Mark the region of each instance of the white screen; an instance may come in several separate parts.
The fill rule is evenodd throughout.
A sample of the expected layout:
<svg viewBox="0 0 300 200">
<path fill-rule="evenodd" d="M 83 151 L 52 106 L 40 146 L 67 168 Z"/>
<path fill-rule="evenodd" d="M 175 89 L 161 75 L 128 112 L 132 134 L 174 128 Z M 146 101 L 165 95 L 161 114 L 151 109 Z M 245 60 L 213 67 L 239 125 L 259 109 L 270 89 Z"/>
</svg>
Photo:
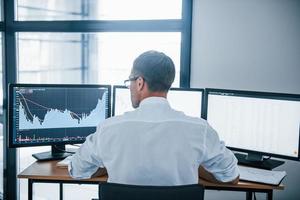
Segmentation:
<svg viewBox="0 0 300 200">
<path fill-rule="evenodd" d="M 124 114 L 125 112 L 134 110 L 134 108 L 132 107 L 130 95 L 130 90 L 126 88 L 116 88 L 115 90 L 115 94 L 114 111 L 114 116 Z"/>
<path fill-rule="evenodd" d="M 183 111 L 186 115 L 194 117 L 201 117 L 201 112 L 202 96 L 202 92 L 200 91 L 190 91 L 174 90 L 170 90 L 168 93 L 168 94 L 167 98 L 172 108 L 179 111 Z"/>
<path fill-rule="evenodd" d="M 226 146 L 238 148 L 282 155 L 294 157 L 298 157 L 299 141 L 300 111 L 300 102 L 298 101 L 268 99 L 232 96 L 209 94 L 208 97 L 208 101 L 207 120 L 218 133 L 221 140 L 225 142 Z"/>
<path fill-rule="evenodd" d="M 182 111 L 187 115 L 195 117 L 201 117 L 202 92 L 203 91 L 190 91 L 174 90 L 170 90 L 167 97 L 170 104 L 173 109 L 180 111 Z M 125 88 L 116 88 L 115 93 L 115 115 L 119 115 L 122 114 L 127 111 L 131 111 L 135 109 L 132 108 L 130 97 L 130 93 L 129 89 Z"/>
</svg>

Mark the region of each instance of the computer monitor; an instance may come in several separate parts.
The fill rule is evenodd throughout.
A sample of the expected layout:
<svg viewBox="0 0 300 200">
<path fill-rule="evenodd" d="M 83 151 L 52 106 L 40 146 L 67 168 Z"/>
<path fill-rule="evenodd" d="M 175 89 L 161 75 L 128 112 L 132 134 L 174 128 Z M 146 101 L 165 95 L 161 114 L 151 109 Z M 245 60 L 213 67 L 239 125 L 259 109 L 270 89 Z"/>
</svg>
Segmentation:
<svg viewBox="0 0 300 200">
<path fill-rule="evenodd" d="M 110 104 L 111 86 L 105 85 L 90 85 L 42 84 L 10 84 L 9 87 L 9 143 L 10 147 L 25 147 L 51 145 L 53 151 L 32 155 L 39 160 L 48 160 L 62 158 L 69 155 L 65 152 L 65 144 L 83 143 L 88 135 L 95 132 L 97 125 L 110 116 Z"/>
<path fill-rule="evenodd" d="M 177 110 L 182 111 L 187 115 L 195 117 L 201 117 L 202 105 L 202 99 L 204 94 L 204 90 L 203 89 L 181 88 L 171 88 L 169 92 L 167 97 L 170 104 L 173 109 Z M 124 113 L 125 112 L 134 110 L 131 103 L 130 94 L 130 90 L 124 86 L 114 86 L 113 89 L 113 108 L 112 115 L 120 115 Z"/>
<path fill-rule="evenodd" d="M 206 118 L 209 123 L 218 133 L 220 138 L 230 149 L 248 153 L 248 155 L 240 154 L 236 154 L 239 163 L 267 169 L 271 169 L 278 166 L 284 162 L 277 160 L 263 159 L 263 155 L 295 160 L 299 160 L 300 122 L 300 95 L 259 92 L 213 89 L 206 89 L 205 100 L 207 102 L 206 109 Z"/>
</svg>

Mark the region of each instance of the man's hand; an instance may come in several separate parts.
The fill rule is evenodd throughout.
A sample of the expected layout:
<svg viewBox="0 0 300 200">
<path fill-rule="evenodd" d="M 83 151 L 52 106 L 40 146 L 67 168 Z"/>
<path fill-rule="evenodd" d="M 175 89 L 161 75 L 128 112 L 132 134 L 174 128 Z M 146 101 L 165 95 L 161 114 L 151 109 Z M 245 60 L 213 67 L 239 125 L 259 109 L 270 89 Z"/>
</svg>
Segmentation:
<svg viewBox="0 0 300 200">
<path fill-rule="evenodd" d="M 198 170 L 199 174 L 199 177 L 206 180 L 210 182 L 216 183 L 227 184 L 237 184 L 239 181 L 239 176 L 234 179 L 234 180 L 227 182 L 222 182 L 218 180 L 209 172 L 203 167 L 201 166 L 200 165 Z"/>
<path fill-rule="evenodd" d="M 93 177 L 97 177 L 107 175 L 107 173 L 106 168 L 98 168 L 98 170 L 91 176 Z"/>
</svg>

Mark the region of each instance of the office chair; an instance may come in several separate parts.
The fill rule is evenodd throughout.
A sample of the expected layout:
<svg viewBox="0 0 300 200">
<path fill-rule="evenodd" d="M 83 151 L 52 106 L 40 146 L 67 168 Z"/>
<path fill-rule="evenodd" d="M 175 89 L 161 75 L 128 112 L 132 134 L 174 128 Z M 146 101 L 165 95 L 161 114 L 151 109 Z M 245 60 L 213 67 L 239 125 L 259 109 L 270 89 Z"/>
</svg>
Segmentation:
<svg viewBox="0 0 300 200">
<path fill-rule="evenodd" d="M 99 199 L 102 200 L 204 200 L 204 190 L 203 186 L 196 184 L 192 185 L 174 186 L 145 186 L 129 185 L 110 183 L 101 183 L 99 186 Z"/>
</svg>

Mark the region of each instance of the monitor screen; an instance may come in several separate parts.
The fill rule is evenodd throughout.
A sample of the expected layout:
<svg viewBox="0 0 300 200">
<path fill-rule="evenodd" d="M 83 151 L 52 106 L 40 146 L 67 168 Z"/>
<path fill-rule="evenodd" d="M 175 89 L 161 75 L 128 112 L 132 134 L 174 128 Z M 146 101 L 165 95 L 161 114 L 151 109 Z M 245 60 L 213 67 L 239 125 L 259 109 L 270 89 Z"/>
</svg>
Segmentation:
<svg viewBox="0 0 300 200">
<path fill-rule="evenodd" d="M 11 84 L 9 90 L 9 114 L 10 146 L 31 146 L 57 144 L 82 143 L 88 135 L 95 132 L 97 125 L 110 116 L 110 86 L 92 85 L 61 85 L 15 84 Z"/>
<path fill-rule="evenodd" d="M 265 93 L 238 91 L 215 90 L 207 90 L 207 120 L 214 129 L 218 132 L 220 139 L 224 141 L 226 146 L 240 150 L 246 150 L 253 151 L 275 156 L 285 156 L 289 158 L 299 158 L 299 144 L 300 122 L 300 96 L 283 94 Z"/>
<path fill-rule="evenodd" d="M 173 109 L 180 111 L 182 111 L 187 115 L 195 117 L 201 117 L 201 113 L 203 89 L 189 89 L 175 88 L 171 88 L 169 92 L 167 97 L 170 104 Z M 134 110 L 132 106 L 130 97 L 130 93 L 129 89 L 123 86 L 114 86 L 114 90 L 113 111 L 113 115 L 120 115 L 124 113 L 125 112 Z"/>
</svg>

